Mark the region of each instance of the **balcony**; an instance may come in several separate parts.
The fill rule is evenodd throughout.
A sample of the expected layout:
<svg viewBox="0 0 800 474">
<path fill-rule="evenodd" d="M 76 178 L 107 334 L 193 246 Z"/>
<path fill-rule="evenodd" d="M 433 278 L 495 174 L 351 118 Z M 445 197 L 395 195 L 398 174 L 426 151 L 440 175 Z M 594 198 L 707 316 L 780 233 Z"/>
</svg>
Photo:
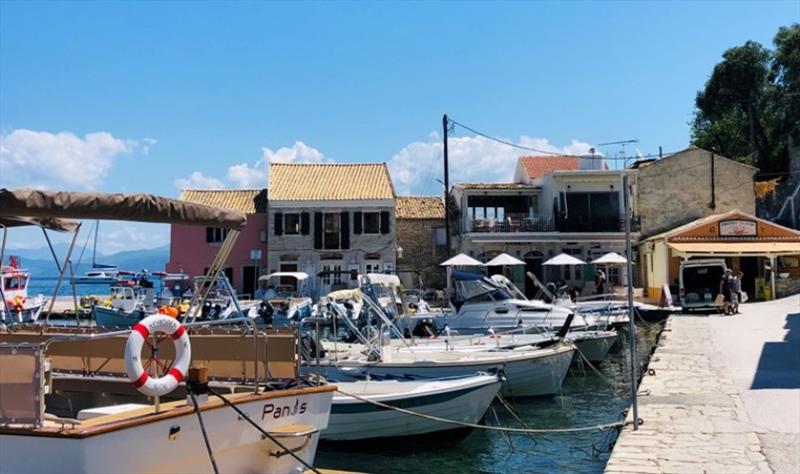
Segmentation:
<svg viewBox="0 0 800 474">
<path fill-rule="evenodd" d="M 593 219 L 589 220 L 577 219 L 526 217 L 515 217 L 509 216 L 504 219 L 474 219 L 469 222 L 470 232 L 479 233 L 503 233 L 526 232 L 567 232 L 580 233 L 625 232 L 625 221 L 622 215 L 617 220 L 599 219 Z M 637 233 L 640 229 L 640 216 L 634 216 L 631 221 L 631 231 Z"/>
</svg>

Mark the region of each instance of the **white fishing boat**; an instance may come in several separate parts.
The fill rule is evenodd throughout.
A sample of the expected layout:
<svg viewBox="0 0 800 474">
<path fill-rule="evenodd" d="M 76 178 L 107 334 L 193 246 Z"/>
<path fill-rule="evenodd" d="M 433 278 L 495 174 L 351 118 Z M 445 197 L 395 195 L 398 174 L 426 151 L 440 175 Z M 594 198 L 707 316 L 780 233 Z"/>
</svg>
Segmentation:
<svg viewBox="0 0 800 474">
<path fill-rule="evenodd" d="M 66 472 L 112 473 L 245 472 L 298 473 L 312 467 L 320 431 L 327 427 L 334 385 L 312 385 L 299 376 L 296 334 L 292 332 L 257 328 L 251 318 L 181 324 L 176 318 L 152 314 L 129 329 L 113 332 L 102 329 L 14 325 L 0 326 L 0 469 L 15 473 Z M 243 213 L 148 195 L 76 193 L 0 189 L 0 215 L 116 219 L 229 228 L 227 237 L 205 278 L 210 284 L 223 269 L 228 255 L 247 219 Z M 206 286 L 202 294 L 195 295 L 199 308 L 205 302 Z M 141 354 L 146 342 L 150 345 L 149 356 Z M 225 324 L 222 332 L 206 327 Z M 62 265 L 59 283 L 67 269 Z M 74 248 L 74 237 L 66 258 Z"/>
<path fill-rule="evenodd" d="M 28 295 L 28 286 L 30 279 L 30 274 L 19 267 L 19 259 L 11 257 L 8 265 L 0 265 L 0 296 L 2 300 L 0 307 L 0 322 L 5 324 L 16 323 L 35 322 L 39 317 L 45 302 L 44 296 L 40 294 L 32 298 Z"/>
<path fill-rule="evenodd" d="M 459 425 L 407 414 L 377 405 L 377 403 L 463 423 L 479 423 L 501 387 L 501 380 L 495 375 L 476 375 L 462 378 L 434 380 L 402 381 L 391 380 L 387 381 L 375 380 L 336 382 L 337 392 L 333 398 L 330 420 L 327 428 L 321 433 L 321 439 L 328 441 L 361 441 L 441 433 L 462 429 Z"/>
<path fill-rule="evenodd" d="M 107 301 L 103 301 L 92 308 L 94 321 L 98 327 L 130 327 L 137 323 L 147 315 L 155 312 L 153 304 L 153 296 L 152 289 L 148 292 L 136 287 L 111 287 L 111 294 Z"/>
</svg>

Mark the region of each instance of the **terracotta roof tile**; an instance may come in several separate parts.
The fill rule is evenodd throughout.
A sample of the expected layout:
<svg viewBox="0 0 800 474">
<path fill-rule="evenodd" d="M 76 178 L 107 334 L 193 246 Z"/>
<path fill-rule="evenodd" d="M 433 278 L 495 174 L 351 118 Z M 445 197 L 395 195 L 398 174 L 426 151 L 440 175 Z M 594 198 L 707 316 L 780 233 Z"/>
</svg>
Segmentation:
<svg viewBox="0 0 800 474">
<path fill-rule="evenodd" d="M 270 163 L 270 201 L 283 201 L 360 200 L 393 200 L 395 196 L 394 189 L 385 163 L 353 164 L 298 164 Z"/>
<path fill-rule="evenodd" d="M 396 217 L 399 219 L 444 219 L 445 212 L 443 198 L 435 196 L 398 196 L 396 200 Z"/>
<path fill-rule="evenodd" d="M 529 179 L 534 179 L 539 178 L 552 171 L 571 170 L 576 170 L 580 169 L 579 157 L 575 156 L 568 156 L 524 156 L 519 158 L 528 175 Z"/>
<path fill-rule="evenodd" d="M 266 213 L 268 193 L 266 189 L 251 189 L 217 190 L 183 189 L 179 197 L 179 200 L 200 204 L 240 211 L 248 214 L 261 213 Z"/>
</svg>

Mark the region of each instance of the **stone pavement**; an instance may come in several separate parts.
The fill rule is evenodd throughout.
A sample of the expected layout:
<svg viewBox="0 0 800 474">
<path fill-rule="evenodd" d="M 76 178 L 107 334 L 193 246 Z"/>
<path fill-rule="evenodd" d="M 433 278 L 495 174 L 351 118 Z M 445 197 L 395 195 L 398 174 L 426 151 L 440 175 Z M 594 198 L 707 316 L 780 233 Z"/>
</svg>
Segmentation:
<svg viewBox="0 0 800 474">
<path fill-rule="evenodd" d="M 800 426 L 800 360 L 793 356 L 800 345 L 798 330 L 789 338 L 791 313 L 800 313 L 800 296 L 774 302 L 743 305 L 743 315 L 731 317 L 700 315 L 678 315 L 671 317 L 649 366 L 656 373 L 645 376 L 639 389 L 639 417 L 645 421 L 635 433 L 630 426 L 621 433 L 606 468 L 606 473 L 800 473 L 800 441 L 797 437 Z M 773 351 L 777 357 L 768 357 Z"/>
</svg>

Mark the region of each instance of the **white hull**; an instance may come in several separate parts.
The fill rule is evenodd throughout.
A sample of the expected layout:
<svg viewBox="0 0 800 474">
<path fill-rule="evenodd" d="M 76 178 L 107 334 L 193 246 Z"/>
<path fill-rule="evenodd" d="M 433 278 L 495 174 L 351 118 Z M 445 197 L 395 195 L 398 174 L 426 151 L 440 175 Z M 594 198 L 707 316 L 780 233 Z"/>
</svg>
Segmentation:
<svg viewBox="0 0 800 474">
<path fill-rule="evenodd" d="M 41 314 L 44 304 L 44 299 L 40 296 L 29 304 L 21 311 L 7 311 L 7 309 L 0 306 L 0 323 L 7 324 L 36 322 Z"/>
<path fill-rule="evenodd" d="M 213 472 L 195 412 L 189 412 L 180 416 L 80 438 L 31 436 L 0 434 L 0 471 L 11 473 L 67 472 L 72 473 L 194 473 Z M 262 440 L 261 434 L 245 421 L 240 419 L 230 407 L 224 406 L 202 411 L 204 421 L 220 472 L 233 473 L 299 473 L 305 471 L 304 467 L 290 455 L 276 456 L 268 454 L 281 450 L 269 440 Z M 311 425 L 321 430 L 327 427 L 332 391 L 266 399 L 236 404 L 269 433 L 292 424 Z M 262 418 L 266 405 L 293 407 L 306 402 L 306 412 L 286 415 L 277 419 L 267 414 Z M 313 434 L 303 448 L 296 453 L 307 462 L 313 465 L 319 433 Z M 306 441 L 306 437 L 278 438 L 289 449 L 300 447 Z M 177 426 L 180 430 L 175 440 L 170 440 L 170 433 Z"/>
<path fill-rule="evenodd" d="M 431 352 L 417 351 L 412 353 L 400 352 L 392 352 L 392 362 L 372 362 L 362 359 L 339 360 L 338 362 L 326 361 L 321 369 L 326 377 L 338 380 L 357 380 L 365 377 L 403 380 L 407 379 L 456 377 L 472 375 L 478 372 L 501 372 L 507 379 L 502 388 L 503 395 L 520 396 L 549 396 L 558 392 L 569 368 L 574 354 L 574 347 L 570 345 L 558 345 L 547 349 L 482 352 L 435 351 Z M 316 369 L 312 367 L 306 370 L 315 374 Z"/>
<path fill-rule="evenodd" d="M 571 311 L 565 308 L 546 304 L 519 300 L 505 300 L 501 302 L 477 303 L 465 303 L 455 315 L 449 315 L 445 317 L 445 323 L 452 329 L 465 334 L 477 332 L 485 332 L 487 328 L 492 328 L 498 331 L 512 330 L 521 327 L 531 327 L 549 331 L 556 331 L 564 325 Z M 573 326 L 577 325 L 578 321 L 574 321 Z"/>
<path fill-rule="evenodd" d="M 568 333 L 566 339 L 572 341 L 580 352 L 591 362 L 601 362 L 605 359 L 617 340 L 617 336 L 616 332 L 610 331 L 589 331 L 585 332 Z"/>
<path fill-rule="evenodd" d="M 475 376 L 451 381 L 414 382 L 380 381 L 351 382 L 337 383 L 338 388 L 344 392 L 416 412 L 465 423 L 479 423 L 500 388 L 501 382 L 494 376 Z M 338 393 L 334 398 L 328 428 L 321 434 L 321 439 L 333 441 L 348 441 L 421 435 L 461 428 L 457 425 L 431 420 L 387 409 Z M 413 390 L 404 389 L 408 385 L 414 386 Z"/>
</svg>

